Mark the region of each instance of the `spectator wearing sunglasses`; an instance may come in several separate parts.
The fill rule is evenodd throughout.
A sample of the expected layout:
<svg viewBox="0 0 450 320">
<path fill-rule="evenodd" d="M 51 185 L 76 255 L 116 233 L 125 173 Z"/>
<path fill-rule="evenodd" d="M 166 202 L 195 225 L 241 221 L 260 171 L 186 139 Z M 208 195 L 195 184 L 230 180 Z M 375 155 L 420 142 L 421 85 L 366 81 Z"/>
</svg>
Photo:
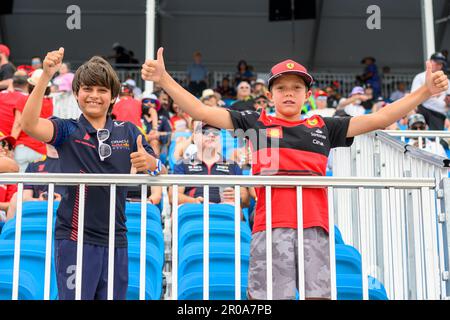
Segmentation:
<svg viewBox="0 0 450 320">
<path fill-rule="evenodd" d="M 236 101 L 232 104 L 230 108 L 231 110 L 240 111 L 244 111 L 248 110 L 255 111 L 254 105 L 254 101 L 251 95 L 251 89 L 250 84 L 246 81 L 241 81 L 237 87 L 237 101 Z"/>
<path fill-rule="evenodd" d="M 447 157 L 445 150 L 442 145 L 438 143 L 434 140 L 427 138 L 422 138 L 421 144 L 419 138 L 410 138 L 408 144 L 421 149 L 428 152 L 445 157 Z M 409 116 L 408 119 L 408 130 L 428 130 L 428 127 L 425 118 L 422 114 L 417 113 Z"/>
<path fill-rule="evenodd" d="M 120 80 L 110 64 L 101 57 L 93 57 L 77 69 L 72 86 L 74 95 L 77 100 L 82 113 L 79 119 L 39 118 L 44 94 L 48 82 L 60 67 L 64 56 L 64 48 L 49 52 L 44 60 L 43 73 L 25 106 L 22 116 L 22 127 L 30 136 L 55 146 L 59 155 L 62 173 L 91 173 L 111 175 L 116 174 L 128 174 L 133 171 L 156 175 L 163 169 L 160 162 L 135 125 L 128 122 L 113 121 L 109 115 L 120 90 Z M 81 300 L 107 299 L 107 294 L 108 249 L 109 243 L 110 188 L 106 186 L 85 186 L 84 236 L 84 252 Z M 76 265 L 78 230 L 79 203 L 80 195 L 78 186 L 65 186 L 64 195 L 58 208 L 55 227 L 55 244 L 56 272 L 59 300 L 74 300 L 75 290 L 69 279 L 75 274 L 67 271 L 70 266 Z M 125 223 L 125 204 L 128 187 L 117 185 L 115 218 L 114 285 L 113 298 L 121 300 L 126 298 L 128 283 L 127 229 Z"/>
<path fill-rule="evenodd" d="M 226 161 L 219 152 L 221 150 L 220 133 L 220 129 L 199 121 L 195 121 L 194 128 L 193 140 L 196 147 L 196 152 L 191 155 L 189 159 L 184 159 L 178 162 L 174 168 L 174 174 L 193 175 L 242 175 L 242 171 L 236 162 L 230 161 Z M 179 187 L 179 199 L 178 197 L 179 204 L 188 203 L 202 203 L 204 199 L 203 187 Z M 221 197 L 219 187 L 209 187 L 209 201 L 212 203 L 221 203 Z M 248 192 L 246 188 L 241 188 L 241 202 L 243 207 L 249 204 Z M 234 201 L 234 191 L 226 193 L 227 201 Z M 172 189 L 169 190 L 171 196 Z M 169 199 L 173 199 L 170 195 Z"/>
<path fill-rule="evenodd" d="M 10 173 L 19 172 L 19 165 L 15 162 L 13 148 L 15 141 L 13 137 L 4 135 L 0 131 L 0 173 Z M 6 221 L 7 216 L 7 212 L 14 194 L 16 193 L 17 189 L 17 185 L 0 184 L 0 222 Z"/>
</svg>

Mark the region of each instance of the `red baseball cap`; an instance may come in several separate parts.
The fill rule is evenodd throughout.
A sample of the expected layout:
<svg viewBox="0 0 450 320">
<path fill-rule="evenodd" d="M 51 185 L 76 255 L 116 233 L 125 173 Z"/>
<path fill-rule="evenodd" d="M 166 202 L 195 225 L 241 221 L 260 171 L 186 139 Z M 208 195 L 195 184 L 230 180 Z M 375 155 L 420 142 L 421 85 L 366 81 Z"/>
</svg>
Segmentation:
<svg viewBox="0 0 450 320">
<path fill-rule="evenodd" d="M 284 74 L 296 74 L 302 77 L 308 87 L 310 87 L 313 82 L 313 78 L 308 72 L 306 68 L 302 65 L 292 60 L 286 60 L 279 63 L 272 67 L 269 77 L 268 84 L 269 89 L 270 89 L 275 79 L 279 77 Z"/>
<path fill-rule="evenodd" d="M 2 44 L 0 44 L 0 53 L 2 53 L 6 55 L 8 58 L 10 55 L 10 50 L 6 45 Z"/>
<path fill-rule="evenodd" d="M 10 136 L 7 136 L 0 132 L 0 142 L 4 140 L 6 140 L 9 144 L 10 146 L 14 147 L 16 142 L 16 139 L 13 137 L 9 135 Z"/>
</svg>

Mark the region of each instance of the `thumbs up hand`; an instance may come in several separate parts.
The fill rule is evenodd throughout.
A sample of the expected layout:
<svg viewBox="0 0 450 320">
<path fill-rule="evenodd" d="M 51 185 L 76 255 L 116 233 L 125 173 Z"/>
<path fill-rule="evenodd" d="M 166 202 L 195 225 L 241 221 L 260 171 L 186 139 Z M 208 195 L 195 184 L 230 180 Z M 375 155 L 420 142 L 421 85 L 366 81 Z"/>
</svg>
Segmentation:
<svg viewBox="0 0 450 320">
<path fill-rule="evenodd" d="M 63 60 L 64 54 L 64 48 L 60 46 L 59 50 L 48 52 L 43 62 L 43 70 L 46 75 L 50 78 L 52 78 L 55 73 L 60 69 Z"/>
<path fill-rule="evenodd" d="M 440 71 L 432 72 L 432 65 L 431 61 L 427 61 L 426 64 L 426 86 L 431 96 L 438 95 L 448 89 L 448 79 L 446 75 L 445 75 L 443 71 Z"/>
<path fill-rule="evenodd" d="M 135 168 L 137 172 L 147 172 L 148 170 L 153 171 L 156 169 L 156 160 L 154 157 L 147 153 L 147 152 L 143 146 L 142 141 L 142 135 L 138 135 L 136 142 L 137 146 L 137 151 L 130 154 L 131 163 L 133 168 Z"/>
<path fill-rule="evenodd" d="M 161 47 L 160 47 L 157 52 L 157 59 L 155 60 L 146 60 L 145 62 L 142 66 L 141 73 L 143 80 L 148 81 L 152 81 L 156 83 L 159 83 L 163 77 L 166 72 L 163 55 L 163 50 L 165 50 Z"/>
</svg>

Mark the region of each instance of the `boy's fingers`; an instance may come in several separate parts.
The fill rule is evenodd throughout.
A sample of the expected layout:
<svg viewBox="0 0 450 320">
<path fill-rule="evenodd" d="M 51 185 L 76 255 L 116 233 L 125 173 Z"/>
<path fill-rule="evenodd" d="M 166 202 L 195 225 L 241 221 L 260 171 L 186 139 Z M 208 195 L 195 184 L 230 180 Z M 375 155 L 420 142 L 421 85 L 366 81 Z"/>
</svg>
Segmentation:
<svg viewBox="0 0 450 320">
<path fill-rule="evenodd" d="M 427 60 L 426 65 L 426 76 L 428 76 L 432 74 L 432 64 L 430 60 Z"/>
<path fill-rule="evenodd" d="M 145 150 L 142 143 L 142 135 L 139 135 L 137 138 L 137 150 L 139 151 L 143 151 Z"/>
<path fill-rule="evenodd" d="M 64 48 L 62 47 L 60 47 L 58 51 L 62 56 L 64 53 Z"/>
<path fill-rule="evenodd" d="M 162 47 L 160 47 L 157 52 L 157 61 L 160 63 L 164 64 L 164 60 L 163 55 L 164 48 Z"/>
</svg>

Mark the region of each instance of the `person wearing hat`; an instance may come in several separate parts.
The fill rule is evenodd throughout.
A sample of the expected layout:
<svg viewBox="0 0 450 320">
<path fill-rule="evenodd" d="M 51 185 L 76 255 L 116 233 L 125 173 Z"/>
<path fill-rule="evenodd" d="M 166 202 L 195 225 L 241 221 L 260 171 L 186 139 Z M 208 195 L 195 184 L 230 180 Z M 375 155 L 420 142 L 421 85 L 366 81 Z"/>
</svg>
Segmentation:
<svg viewBox="0 0 450 320">
<path fill-rule="evenodd" d="M 420 104 L 417 108 L 417 112 L 421 114 L 425 117 L 427 123 L 430 130 L 444 130 L 447 110 L 446 105 L 445 99 L 446 95 L 450 94 L 450 88 L 447 91 L 431 97 L 425 101 Z M 432 68 L 432 72 L 442 71 L 445 70 L 446 60 L 445 56 L 442 53 L 438 52 L 430 55 L 430 61 Z M 423 72 L 416 75 L 413 80 L 411 87 L 411 92 L 419 89 L 425 83 L 426 79 L 426 72 Z"/>
<path fill-rule="evenodd" d="M 206 89 L 202 91 L 202 94 L 200 99 L 205 105 L 213 107 L 217 107 L 218 105 L 218 100 L 214 90 L 210 89 Z"/>
<path fill-rule="evenodd" d="M 23 70 L 19 70 L 14 73 L 13 79 L 13 91 L 9 91 L 5 90 L 0 92 L 0 131 L 7 135 L 11 135 L 17 139 L 19 131 L 16 129 L 15 133 L 12 133 L 15 119 L 14 109 L 17 103 L 20 98 L 28 95 L 28 83 L 27 79 L 28 77 L 27 73 Z M 16 123 L 16 128 L 18 128 L 18 123 Z"/>
<path fill-rule="evenodd" d="M 252 89 L 252 97 L 255 98 L 262 95 L 265 95 L 267 91 L 265 79 L 258 78 L 254 83 Z"/>
<path fill-rule="evenodd" d="M 445 150 L 441 144 L 428 138 L 409 138 L 408 144 L 426 151 L 443 157 L 447 157 Z M 408 130 L 429 130 L 424 116 L 420 113 L 416 113 L 408 116 Z"/>
<path fill-rule="evenodd" d="M 187 71 L 187 79 L 189 91 L 196 96 L 200 96 L 202 91 L 207 88 L 208 75 L 208 71 L 202 62 L 202 56 L 201 52 L 197 51 L 193 55 L 193 60 L 194 60 L 192 64 L 188 66 Z"/>
<path fill-rule="evenodd" d="M 206 107 L 177 83 L 165 69 L 163 53 L 164 48 L 159 48 L 156 60 L 147 60 L 141 69 L 143 80 L 156 82 L 189 114 L 196 120 L 200 120 L 218 128 L 236 130 L 236 134 L 243 136 L 250 140 L 252 148 L 252 175 L 304 175 L 325 176 L 328 156 L 332 148 L 350 146 L 353 142 L 353 137 L 387 127 L 415 108 L 421 102 L 448 89 L 448 80 L 443 72 L 432 73 L 431 63 L 427 63 L 426 82 L 420 89 L 374 113 L 352 117 L 323 117 L 315 115 L 307 119 L 300 120 L 301 110 L 304 103 L 310 96 L 313 79 L 306 68 L 296 61 L 288 60 L 277 63 L 271 68 L 268 83 L 268 96 L 275 104 L 275 116 L 269 116 L 265 112 L 245 111 Z M 331 280 L 328 229 L 328 200 L 326 188 L 303 188 L 303 202 L 304 253 L 309 259 L 305 260 L 305 298 L 310 299 L 331 299 Z M 295 188 L 273 188 L 271 192 L 272 216 L 272 247 L 274 252 L 273 265 L 275 271 L 272 278 L 274 299 L 295 299 L 297 287 L 296 282 L 298 271 L 296 266 L 297 258 L 297 205 Z M 257 199 L 250 253 L 250 262 L 247 294 L 249 299 L 267 299 L 265 236 L 266 188 L 255 186 Z"/>
<path fill-rule="evenodd" d="M 188 158 L 178 161 L 174 168 L 174 174 L 189 175 L 242 175 L 242 171 L 236 162 L 225 159 L 221 152 L 221 129 L 208 124 L 196 121 L 194 125 L 194 130 L 192 138 L 195 147 L 187 146 L 185 153 L 189 152 Z M 203 203 L 204 199 L 204 194 L 203 187 L 180 187 L 178 189 L 178 204 L 189 203 Z M 218 187 L 211 187 L 209 190 L 209 201 L 212 203 L 222 203 L 220 202 L 234 203 L 234 188 L 226 188 L 222 190 Z M 247 207 L 249 204 L 248 192 L 246 188 L 241 188 L 241 199 L 242 207 Z M 172 195 L 172 187 L 168 190 Z M 171 195 L 168 199 L 172 200 Z"/>
<path fill-rule="evenodd" d="M 355 86 L 350 93 L 349 97 L 346 99 L 341 99 L 340 103 L 336 109 L 336 116 L 356 116 L 365 114 L 365 109 L 362 105 L 362 101 L 363 102 L 369 99 L 365 92 L 364 88 L 359 86 Z"/>
<path fill-rule="evenodd" d="M 332 108 L 328 108 L 328 94 L 324 91 L 320 89 L 314 94 L 316 109 L 312 110 L 309 110 L 306 115 L 307 119 L 308 118 L 314 115 L 319 115 L 323 117 L 332 117 L 336 111 L 336 109 Z"/>
<path fill-rule="evenodd" d="M 46 147 L 44 143 L 31 137 L 22 130 L 21 125 L 21 119 L 23 110 L 30 95 L 22 95 L 17 101 L 14 109 L 15 119 L 11 135 L 17 138 L 15 152 L 15 159 L 20 167 L 20 172 L 24 172 L 29 164 L 41 158 L 46 154 Z M 45 92 L 42 104 L 42 108 L 40 113 L 40 117 L 45 119 L 50 118 L 53 114 L 53 101 L 50 96 L 50 90 L 51 82 L 48 82 Z M 31 94 L 42 75 L 44 69 L 36 69 L 27 80 L 28 84 L 28 93 Z"/>
<path fill-rule="evenodd" d="M 168 152 L 165 148 L 169 140 L 172 129 L 169 120 L 161 111 L 163 110 L 159 100 L 155 94 L 147 92 L 144 92 L 142 96 L 142 116 L 141 120 L 147 140 L 154 150 L 157 155 Z"/>
<path fill-rule="evenodd" d="M 10 49 L 5 45 L 4 44 L 0 44 L 0 91 L 3 90 L 8 89 L 12 90 L 12 80 L 14 73 L 16 70 L 14 66 L 9 60 L 10 53 Z"/>
<path fill-rule="evenodd" d="M 365 68 L 363 74 L 359 76 L 357 76 L 357 80 L 361 81 L 361 85 L 365 84 L 371 86 L 373 89 L 373 95 L 376 99 L 381 93 L 381 81 L 376 64 L 375 65 L 376 59 L 373 57 L 366 57 L 361 60 L 361 64 L 365 64 Z"/>
</svg>

